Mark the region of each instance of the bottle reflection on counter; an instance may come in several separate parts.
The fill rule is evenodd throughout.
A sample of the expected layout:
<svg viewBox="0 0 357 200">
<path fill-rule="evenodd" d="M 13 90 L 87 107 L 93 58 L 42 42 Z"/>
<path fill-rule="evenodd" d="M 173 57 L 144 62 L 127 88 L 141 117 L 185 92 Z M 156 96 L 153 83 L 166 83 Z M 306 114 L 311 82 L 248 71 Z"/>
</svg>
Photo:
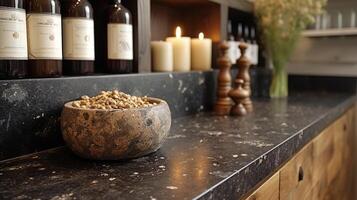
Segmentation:
<svg viewBox="0 0 357 200">
<path fill-rule="evenodd" d="M 26 12 L 24 8 L 24 0 L 0 0 L 0 33 L 1 31 L 0 40 L 0 79 L 23 78 L 27 75 L 27 68 L 26 66 L 28 57 L 27 48 L 26 23 Z"/>
</svg>

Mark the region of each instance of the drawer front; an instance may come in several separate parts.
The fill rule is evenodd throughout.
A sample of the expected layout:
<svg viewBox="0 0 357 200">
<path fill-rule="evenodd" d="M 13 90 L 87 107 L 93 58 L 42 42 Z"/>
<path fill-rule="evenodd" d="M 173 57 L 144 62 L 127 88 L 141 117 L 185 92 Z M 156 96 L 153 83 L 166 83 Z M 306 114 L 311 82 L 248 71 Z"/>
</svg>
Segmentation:
<svg viewBox="0 0 357 200">
<path fill-rule="evenodd" d="M 347 130 L 348 124 L 348 114 L 345 114 L 345 115 L 338 119 L 333 125 L 333 130 L 332 134 L 333 140 L 333 152 L 331 160 L 331 162 L 327 163 L 327 169 L 329 173 L 327 174 L 328 184 L 330 185 L 337 177 L 341 169 L 345 163 L 343 162 L 344 160 L 346 150 L 346 146 L 348 146 L 347 139 L 348 134 Z"/>
<path fill-rule="evenodd" d="M 246 200 L 279 200 L 279 173 L 274 174 L 272 177 L 256 190 L 253 194 L 249 196 Z"/>
<path fill-rule="evenodd" d="M 334 150 L 334 136 L 333 138 L 334 126 L 332 125 L 327 128 L 318 136 L 314 139 L 312 143 L 313 147 L 313 168 L 312 187 L 313 199 L 315 200 L 324 199 L 325 194 L 328 187 L 328 182 L 327 178 L 328 174 L 327 164 L 331 162 Z"/>
<path fill-rule="evenodd" d="M 319 182 L 321 178 L 326 177 L 327 173 L 327 163 L 329 163 L 332 161 L 332 157 L 334 152 L 334 138 L 333 136 L 334 128 L 333 126 L 329 126 L 328 128 L 323 131 L 320 135 L 313 140 L 313 169 L 317 169 L 318 170 L 314 170 L 313 177 L 313 181 L 312 183 L 314 187 Z"/>
<path fill-rule="evenodd" d="M 336 151 L 334 156 L 335 162 L 340 161 L 339 168 L 335 167 L 330 169 L 338 169 L 332 174 L 336 175 L 329 178 L 330 181 L 328 191 L 330 199 L 336 199 L 347 200 L 354 199 L 352 196 L 354 188 L 353 183 L 352 173 L 351 172 L 355 171 L 353 167 L 353 160 L 357 158 L 353 155 L 353 138 L 355 134 L 355 127 L 354 121 L 355 115 L 352 109 L 346 113 L 337 124 L 334 145 Z"/>
<path fill-rule="evenodd" d="M 335 122 L 320 135 L 313 140 L 313 165 L 314 169 L 313 180 L 313 200 L 333 200 L 337 199 L 342 200 L 347 199 L 345 200 L 353 199 L 350 195 L 352 194 L 353 188 L 352 180 L 350 176 L 350 172 L 353 171 L 353 136 L 355 133 L 355 122 L 354 124 L 355 116 L 353 110 L 350 110 Z"/>
<path fill-rule="evenodd" d="M 281 169 L 280 174 L 280 200 L 295 200 L 312 199 L 312 186 L 313 164 L 313 153 L 312 142 L 306 146 L 291 160 Z"/>
</svg>

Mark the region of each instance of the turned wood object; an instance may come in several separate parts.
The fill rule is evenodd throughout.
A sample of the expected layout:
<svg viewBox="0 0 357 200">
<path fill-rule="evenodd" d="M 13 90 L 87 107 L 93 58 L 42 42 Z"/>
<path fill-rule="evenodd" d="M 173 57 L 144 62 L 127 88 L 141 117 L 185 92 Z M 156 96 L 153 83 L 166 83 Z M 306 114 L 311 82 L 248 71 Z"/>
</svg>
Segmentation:
<svg viewBox="0 0 357 200">
<path fill-rule="evenodd" d="M 228 94 L 231 89 L 231 84 L 232 78 L 230 73 L 231 65 L 232 65 L 228 56 L 228 51 L 229 47 L 227 43 L 225 42 L 220 45 L 220 57 L 218 60 L 219 71 L 218 80 L 217 96 L 217 100 L 214 107 L 214 111 L 216 115 L 222 116 L 229 115 L 232 107 L 232 101 Z"/>
<path fill-rule="evenodd" d="M 236 79 L 240 79 L 244 81 L 242 88 L 247 91 L 248 91 L 248 95 L 242 102 L 243 105 L 247 111 L 248 112 L 252 112 L 253 110 L 253 105 L 250 97 L 251 95 L 251 89 L 249 69 L 251 65 L 250 61 L 249 60 L 246 55 L 246 51 L 248 47 L 246 44 L 242 43 L 239 46 L 239 48 L 241 52 L 241 57 L 237 60 L 237 64 L 239 69 L 238 75 L 237 75 Z"/>
<path fill-rule="evenodd" d="M 243 101 L 249 96 L 249 91 L 242 88 L 244 81 L 241 79 L 236 79 L 234 88 L 229 92 L 229 96 L 232 98 L 235 103 L 231 110 L 231 115 L 236 116 L 243 116 L 247 114 L 247 110 L 246 109 L 243 105 Z"/>
</svg>

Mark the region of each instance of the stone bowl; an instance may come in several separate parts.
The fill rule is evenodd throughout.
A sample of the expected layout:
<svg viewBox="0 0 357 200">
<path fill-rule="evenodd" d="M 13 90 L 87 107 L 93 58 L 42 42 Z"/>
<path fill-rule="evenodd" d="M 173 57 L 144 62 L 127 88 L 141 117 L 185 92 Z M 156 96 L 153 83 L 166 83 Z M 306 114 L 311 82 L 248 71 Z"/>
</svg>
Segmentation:
<svg viewBox="0 0 357 200">
<path fill-rule="evenodd" d="M 97 160 L 120 160 L 140 157 L 157 151 L 160 147 L 169 133 L 171 122 L 171 114 L 168 104 L 162 100 L 154 98 L 148 98 L 150 102 L 158 104 L 150 107 L 121 110 L 110 110 L 88 109 L 76 108 L 72 106 L 72 102 L 66 103 L 62 112 L 61 119 L 61 128 L 63 137 L 68 146 L 74 153 L 83 158 Z"/>
</svg>

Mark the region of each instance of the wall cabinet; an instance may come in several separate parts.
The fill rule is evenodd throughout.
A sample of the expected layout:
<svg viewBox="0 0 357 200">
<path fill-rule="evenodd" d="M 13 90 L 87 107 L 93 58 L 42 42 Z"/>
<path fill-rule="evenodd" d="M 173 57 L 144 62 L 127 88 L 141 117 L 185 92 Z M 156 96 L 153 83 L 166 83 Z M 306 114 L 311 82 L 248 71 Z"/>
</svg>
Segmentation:
<svg viewBox="0 0 357 200">
<path fill-rule="evenodd" d="M 342 200 L 348 200 L 353 199 L 354 180 L 353 179 L 354 167 L 353 163 L 355 158 L 353 152 L 356 130 L 356 116 L 355 109 L 351 108 L 341 117 L 324 130 L 301 150 L 277 172 L 250 195 L 246 200 L 258 200 L 262 199 L 275 200 L 333 200 L 337 199 Z"/>
</svg>

